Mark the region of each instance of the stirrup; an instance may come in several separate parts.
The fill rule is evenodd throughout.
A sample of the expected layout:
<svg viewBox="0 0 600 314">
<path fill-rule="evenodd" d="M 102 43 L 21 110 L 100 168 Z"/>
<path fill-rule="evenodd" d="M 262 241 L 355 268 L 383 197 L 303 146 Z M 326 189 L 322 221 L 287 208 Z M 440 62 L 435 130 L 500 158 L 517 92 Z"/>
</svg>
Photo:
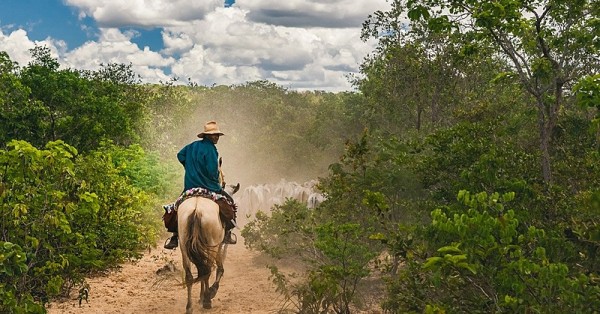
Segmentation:
<svg viewBox="0 0 600 314">
<path fill-rule="evenodd" d="M 233 245 L 237 243 L 237 236 L 230 231 L 229 230 L 228 235 L 226 232 L 224 239 L 223 238 L 223 243 L 227 244 L 231 244 Z"/>
<path fill-rule="evenodd" d="M 178 237 L 176 236 L 172 236 L 169 240 L 169 242 L 167 243 L 165 243 L 164 248 L 167 249 L 174 249 L 178 247 Z"/>
</svg>

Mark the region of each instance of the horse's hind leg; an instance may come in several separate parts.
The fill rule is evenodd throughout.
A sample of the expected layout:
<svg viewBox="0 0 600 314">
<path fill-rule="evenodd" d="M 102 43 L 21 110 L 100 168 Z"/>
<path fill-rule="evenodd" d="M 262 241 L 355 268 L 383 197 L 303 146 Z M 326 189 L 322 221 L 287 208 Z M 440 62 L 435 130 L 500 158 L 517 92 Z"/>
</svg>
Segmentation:
<svg viewBox="0 0 600 314">
<path fill-rule="evenodd" d="M 215 297 L 218 291 L 220 281 L 224 273 L 224 266 L 223 268 L 224 261 L 226 254 L 227 245 L 225 244 L 221 244 L 221 245 L 218 252 L 217 251 L 216 262 L 217 266 L 216 275 L 215 281 L 209 290 L 210 294 L 209 294 L 211 299 Z"/>
<path fill-rule="evenodd" d="M 223 275 L 224 271 L 224 269 L 222 266 L 218 266 L 217 269 L 215 282 L 213 284 L 210 288 L 209 290 L 209 294 L 208 294 L 211 299 L 215 297 L 217 293 L 219 288 L 219 284 L 220 280 Z"/>
<path fill-rule="evenodd" d="M 212 301 L 210 295 L 210 289 L 208 289 L 208 276 L 207 276 L 201 280 L 200 300 L 204 309 L 211 309 L 212 307 Z"/>
<path fill-rule="evenodd" d="M 187 296 L 188 296 L 186 308 L 186 314 L 190 314 L 193 312 L 192 295 L 192 288 L 194 280 L 188 263 L 186 266 L 184 263 L 185 274 L 185 278 L 187 289 Z"/>
</svg>

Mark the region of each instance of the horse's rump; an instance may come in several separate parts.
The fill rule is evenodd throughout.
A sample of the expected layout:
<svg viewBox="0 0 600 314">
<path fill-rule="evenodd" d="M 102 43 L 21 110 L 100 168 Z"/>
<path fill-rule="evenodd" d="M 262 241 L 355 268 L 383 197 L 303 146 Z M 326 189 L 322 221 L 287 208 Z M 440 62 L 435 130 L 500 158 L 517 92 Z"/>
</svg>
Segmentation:
<svg viewBox="0 0 600 314">
<path fill-rule="evenodd" d="M 201 197 L 192 197 L 180 204 L 177 211 L 179 235 L 182 254 L 190 260 L 198 269 L 198 277 L 209 274 L 215 264 L 219 247 L 224 235 L 224 230 L 219 217 L 219 206 L 212 200 Z"/>
</svg>

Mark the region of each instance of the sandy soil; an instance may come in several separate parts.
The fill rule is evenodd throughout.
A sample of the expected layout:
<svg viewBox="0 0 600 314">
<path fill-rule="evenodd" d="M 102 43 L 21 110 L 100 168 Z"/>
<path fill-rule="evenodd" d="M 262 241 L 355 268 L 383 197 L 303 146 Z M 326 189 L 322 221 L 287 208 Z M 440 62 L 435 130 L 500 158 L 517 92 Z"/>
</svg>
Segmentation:
<svg viewBox="0 0 600 314">
<path fill-rule="evenodd" d="M 48 305 L 48 314 L 63 314 L 88 313 L 99 314 L 114 313 L 125 314 L 184 313 L 187 300 L 186 290 L 183 284 L 183 274 L 181 264 L 181 254 L 179 250 L 163 250 L 162 241 L 158 247 L 147 252 L 140 260 L 124 264 L 120 269 L 109 272 L 105 275 L 88 278 L 89 290 L 88 303 L 84 300 L 80 307 L 78 289 L 74 289 L 68 299 Z M 212 304 L 212 309 L 206 310 L 198 303 L 200 284 L 194 285 L 193 292 L 195 313 L 278 313 L 282 308 L 284 300 L 275 290 L 275 285 L 269 280 L 270 272 L 266 265 L 272 263 L 267 257 L 257 252 L 246 249 L 243 239 L 237 229 L 238 244 L 228 246 L 224 277 L 220 283 L 220 288 Z M 364 310 L 354 312 L 373 314 L 382 313 L 375 300 L 366 305 Z"/>
<path fill-rule="evenodd" d="M 181 262 L 181 254 L 179 250 L 163 250 L 162 245 L 148 252 L 138 261 L 124 264 L 121 268 L 105 275 L 86 279 L 90 287 L 88 302 L 83 301 L 79 307 L 79 292 L 75 288 L 68 300 L 50 304 L 47 312 L 51 314 L 66 313 L 121 313 L 125 314 L 145 313 L 184 313 L 187 300 L 186 288 L 182 285 L 183 277 Z M 220 288 L 213 302 L 213 308 L 209 310 L 203 309 L 196 299 L 193 312 L 230 313 L 275 313 L 282 308 L 283 299 L 275 290 L 275 286 L 269 280 L 270 271 L 266 267 L 268 259 L 258 253 L 246 249 L 238 232 L 238 244 L 228 246 L 227 257 L 225 264 L 225 273 L 220 283 Z M 193 291 L 194 298 L 199 298 L 200 284 L 195 284 Z M 168 266 L 171 262 L 175 270 Z"/>
</svg>

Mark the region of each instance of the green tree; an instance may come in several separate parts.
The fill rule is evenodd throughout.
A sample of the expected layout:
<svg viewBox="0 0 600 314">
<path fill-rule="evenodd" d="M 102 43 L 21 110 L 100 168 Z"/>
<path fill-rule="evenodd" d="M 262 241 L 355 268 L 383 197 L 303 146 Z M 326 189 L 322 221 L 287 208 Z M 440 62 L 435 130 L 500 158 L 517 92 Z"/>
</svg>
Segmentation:
<svg viewBox="0 0 600 314">
<path fill-rule="evenodd" d="M 520 1 L 508 0 L 486 1 L 461 0 L 457 1 L 437 0 L 395 0 L 389 13 L 378 12 L 365 23 L 369 25 L 382 25 L 388 27 L 388 31 L 400 36 L 405 33 L 401 28 L 405 26 L 400 23 L 404 13 L 412 23 L 409 28 L 417 30 L 426 29 L 436 33 L 452 34 L 461 39 L 464 51 L 471 52 L 487 44 L 494 46 L 500 56 L 511 65 L 511 72 L 533 99 L 538 113 L 537 121 L 540 139 L 542 180 L 548 185 L 552 183 L 551 154 L 551 138 L 565 102 L 565 92 L 584 75 L 593 74 L 599 70 L 600 62 L 597 57 L 600 46 L 598 42 L 600 4 L 596 1 L 585 1 L 534 0 Z"/>
<path fill-rule="evenodd" d="M 250 221 L 244 228 L 242 233 L 249 248 L 257 249 L 281 260 L 278 264 L 284 264 L 291 260 L 296 263 L 300 262 L 305 267 L 304 280 L 289 280 L 288 277 L 296 277 L 297 273 L 285 274 L 275 265 L 270 265 L 273 282 L 277 284 L 277 289 L 285 298 L 284 307 L 293 306 L 301 313 L 351 313 L 351 309 L 361 304 L 356 295 L 360 296 L 359 283 L 370 274 L 369 263 L 376 255 L 377 250 L 373 250 L 374 241 L 367 237 L 373 232 L 359 223 L 341 222 L 309 209 L 295 200 L 289 200 L 284 204 L 275 206 L 270 216 L 259 211 L 255 220 Z"/>
<path fill-rule="evenodd" d="M 462 93 L 457 89 L 460 80 L 461 70 L 457 69 L 460 65 L 456 62 L 452 48 L 441 36 L 430 36 L 426 39 L 410 42 L 403 41 L 384 46 L 380 45 L 375 53 L 367 59 L 361 66 L 361 71 L 366 78 L 354 82 L 367 100 L 364 115 L 368 126 L 392 134 L 401 134 L 407 131 L 427 132 L 449 124 L 452 120 L 452 112 Z"/>
<path fill-rule="evenodd" d="M 40 102 L 30 98 L 31 90 L 20 81 L 17 64 L 10 59 L 6 52 L 0 52 L 0 145 L 4 145 L 11 139 L 18 138 L 30 141 L 38 141 L 39 132 L 43 127 L 43 123 L 46 119 L 48 112 Z"/>
<path fill-rule="evenodd" d="M 594 127 L 590 130 L 596 134 L 596 147 L 600 147 L 600 74 L 585 76 L 574 86 L 574 90 L 576 94 L 579 105 L 583 107 L 595 108 L 595 116 L 592 120 L 593 126 Z"/>
<path fill-rule="evenodd" d="M 82 71 L 82 77 L 89 81 L 93 100 L 96 100 L 86 114 L 97 120 L 102 127 L 106 137 L 121 145 L 128 145 L 139 142 L 142 135 L 149 126 L 146 122 L 150 113 L 148 104 L 151 94 L 147 93 L 147 88 L 142 84 L 140 76 L 132 70 L 132 64 L 122 64 L 111 63 L 100 65 L 100 69 L 92 72 Z M 100 109 L 100 114 L 94 113 Z"/>
<path fill-rule="evenodd" d="M 108 65 L 95 72 L 78 71 L 71 69 L 61 69 L 57 60 L 52 57 L 49 48 L 37 46 L 31 52 L 34 59 L 20 71 L 20 82 L 30 90 L 29 101 L 42 107 L 45 114 L 38 127 L 29 129 L 34 134 L 32 142 L 36 147 L 42 147 L 47 141 L 62 140 L 84 152 L 92 150 L 97 147 L 103 139 L 109 139 L 118 144 L 125 145 L 139 142 L 145 116 L 145 97 L 140 86 L 136 85 L 135 75 L 128 66 L 120 65 Z"/>
<path fill-rule="evenodd" d="M 29 292 L 19 290 L 19 279 L 26 274 L 28 269 L 27 263 L 27 256 L 20 246 L 9 242 L 0 241 L 0 301 L 0 312 L 5 313 L 45 313 L 43 306 L 35 302 Z"/>
</svg>

